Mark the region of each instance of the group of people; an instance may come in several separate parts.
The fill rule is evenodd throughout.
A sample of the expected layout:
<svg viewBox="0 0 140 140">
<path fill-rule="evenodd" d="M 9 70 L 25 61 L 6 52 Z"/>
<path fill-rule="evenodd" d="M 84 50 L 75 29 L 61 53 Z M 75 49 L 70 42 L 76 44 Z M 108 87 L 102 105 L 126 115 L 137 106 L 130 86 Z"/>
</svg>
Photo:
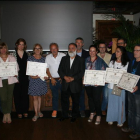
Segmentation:
<svg viewBox="0 0 140 140">
<path fill-rule="evenodd" d="M 107 115 L 106 120 L 110 126 L 114 122 L 118 122 L 117 127 L 122 127 L 126 119 L 126 113 L 128 113 L 128 128 L 122 128 L 122 132 L 132 132 L 129 138 L 135 139 L 140 137 L 140 108 L 139 110 L 140 102 L 140 79 L 138 82 L 132 93 L 121 89 L 121 95 L 119 96 L 111 94 L 116 85 L 110 83 L 106 83 L 105 86 L 95 85 L 84 85 L 83 83 L 85 70 L 106 70 L 107 67 L 126 70 L 128 72 L 133 74 L 140 75 L 140 44 L 134 46 L 134 53 L 126 52 L 127 42 L 122 38 L 118 39 L 117 44 L 116 52 L 113 54 L 106 53 L 106 44 L 103 42 L 99 43 L 98 47 L 92 44 L 89 48 L 89 52 L 83 49 L 84 44 L 84 40 L 80 37 L 75 39 L 75 43 L 70 43 L 68 46 L 68 53 L 66 54 L 59 52 L 59 48 L 57 43 L 51 43 L 49 47 L 51 53 L 44 57 L 42 55 L 43 47 L 39 44 L 35 44 L 33 48 L 33 55 L 29 55 L 26 51 L 27 46 L 25 40 L 21 38 L 16 41 L 15 46 L 15 51 L 13 54 L 13 56 L 8 54 L 8 46 L 4 43 L 0 43 L 0 63 L 9 62 L 16 62 L 17 64 L 18 75 L 7 77 L 0 77 L 0 101 L 1 109 L 3 114 L 3 123 L 11 123 L 11 116 L 10 116 L 12 105 L 12 97 L 14 94 L 14 100 L 16 111 L 19 117 L 17 118 L 28 117 L 29 99 L 29 95 L 33 96 L 33 101 L 35 113 L 34 117 L 31 119 L 36 122 L 39 117 L 43 117 L 43 114 L 40 109 L 41 107 L 41 96 L 47 93 L 47 87 L 46 80 L 50 80 L 50 86 L 52 93 L 52 109 L 53 107 L 52 117 L 57 117 L 58 106 L 59 90 L 61 91 L 61 98 L 62 116 L 59 120 L 60 122 L 65 120 L 69 118 L 69 98 L 71 95 L 72 103 L 71 122 L 75 122 L 80 112 L 81 117 L 85 117 L 85 90 L 88 97 L 88 101 L 90 113 L 88 120 L 88 122 L 92 122 L 95 115 L 96 117 L 95 126 L 101 123 L 101 115 Z M 48 76 L 44 77 L 43 81 L 39 76 L 27 76 L 26 73 L 27 61 L 30 61 L 42 63 L 46 63 L 46 72 Z M 102 96 L 102 102 L 100 101 Z"/>
</svg>

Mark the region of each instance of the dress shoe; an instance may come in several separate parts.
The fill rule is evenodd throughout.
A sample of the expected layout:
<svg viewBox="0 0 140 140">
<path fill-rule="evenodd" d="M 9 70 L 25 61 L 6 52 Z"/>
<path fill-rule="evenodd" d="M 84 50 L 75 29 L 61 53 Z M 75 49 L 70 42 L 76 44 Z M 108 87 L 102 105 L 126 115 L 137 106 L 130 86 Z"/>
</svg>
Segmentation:
<svg viewBox="0 0 140 140">
<path fill-rule="evenodd" d="M 125 127 L 121 129 L 122 131 L 127 133 L 128 132 L 133 132 L 135 130 L 133 130 L 128 127 Z"/>
<path fill-rule="evenodd" d="M 81 111 L 80 114 L 82 118 L 85 117 L 85 111 Z"/>
<path fill-rule="evenodd" d="M 134 132 L 130 135 L 128 136 L 132 139 L 136 139 L 140 138 L 140 134 L 138 134 Z"/>
<path fill-rule="evenodd" d="M 62 117 L 58 120 L 61 122 L 67 119 L 69 118 L 66 118 Z"/>
<path fill-rule="evenodd" d="M 122 127 L 124 125 L 122 124 L 117 124 L 118 127 Z"/>
<path fill-rule="evenodd" d="M 106 111 L 102 111 L 102 115 L 106 116 L 104 115 L 106 115 Z"/>
<path fill-rule="evenodd" d="M 72 123 L 76 121 L 76 118 L 71 118 L 71 121 L 70 122 Z"/>
</svg>

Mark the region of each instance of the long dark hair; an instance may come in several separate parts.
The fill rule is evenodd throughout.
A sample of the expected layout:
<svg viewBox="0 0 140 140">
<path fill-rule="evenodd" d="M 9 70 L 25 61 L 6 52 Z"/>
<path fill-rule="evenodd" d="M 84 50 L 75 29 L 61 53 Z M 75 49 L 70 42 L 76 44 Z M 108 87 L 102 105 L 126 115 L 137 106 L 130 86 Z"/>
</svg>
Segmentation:
<svg viewBox="0 0 140 140">
<path fill-rule="evenodd" d="M 125 48 L 126 47 L 119 46 L 118 45 L 116 49 L 119 48 L 122 53 L 121 60 L 122 65 L 125 66 L 126 66 L 127 62 L 129 62 L 130 61 L 128 57 L 127 52 Z M 113 65 L 117 59 L 115 54 L 114 60 L 113 58 L 112 62 L 113 60 Z"/>
</svg>

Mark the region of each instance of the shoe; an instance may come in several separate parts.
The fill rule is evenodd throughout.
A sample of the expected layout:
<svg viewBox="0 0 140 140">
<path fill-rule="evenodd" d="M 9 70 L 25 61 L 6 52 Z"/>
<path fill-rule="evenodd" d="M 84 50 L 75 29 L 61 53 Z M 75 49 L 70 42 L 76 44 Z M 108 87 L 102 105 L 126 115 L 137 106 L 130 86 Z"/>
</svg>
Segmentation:
<svg viewBox="0 0 140 140">
<path fill-rule="evenodd" d="M 44 115 L 40 112 L 39 111 L 38 115 L 41 119 L 43 116 Z"/>
<path fill-rule="evenodd" d="M 94 117 L 96 114 L 94 113 L 90 113 L 90 117 L 88 118 L 88 122 L 92 122 Z"/>
<path fill-rule="evenodd" d="M 82 118 L 85 117 L 85 111 L 81 111 L 80 114 Z"/>
<path fill-rule="evenodd" d="M 1 122 L 6 123 L 7 118 L 7 114 L 4 114 L 3 117 L 3 121 Z"/>
<path fill-rule="evenodd" d="M 18 114 L 18 118 L 22 118 L 22 114 Z"/>
<path fill-rule="evenodd" d="M 108 122 L 109 125 L 112 125 L 114 123 L 112 122 Z"/>
<path fill-rule="evenodd" d="M 12 122 L 10 113 L 8 113 L 7 116 L 7 123 L 11 124 L 10 123 Z"/>
<path fill-rule="evenodd" d="M 28 113 L 24 113 L 23 115 L 26 119 L 28 117 Z"/>
<path fill-rule="evenodd" d="M 52 117 L 55 118 L 57 117 L 57 111 L 55 109 L 52 113 Z"/>
<path fill-rule="evenodd" d="M 95 125 L 99 125 L 101 121 L 101 116 L 97 116 L 96 118 Z M 97 117 L 100 117 L 100 120 L 97 121 Z"/>
<path fill-rule="evenodd" d="M 39 116 L 35 116 L 32 118 L 32 122 L 33 120 L 34 122 L 37 121 L 38 117 L 39 119 Z"/>
<path fill-rule="evenodd" d="M 76 121 L 76 118 L 71 118 L 71 121 L 70 122 L 72 123 Z"/>
<path fill-rule="evenodd" d="M 58 120 L 61 122 L 67 119 L 69 118 L 66 118 L 62 117 Z"/>
<path fill-rule="evenodd" d="M 106 116 L 104 115 L 106 115 L 106 111 L 102 111 L 102 115 Z"/>
<path fill-rule="evenodd" d="M 124 125 L 122 124 L 117 124 L 118 127 L 122 127 Z"/>
<path fill-rule="evenodd" d="M 134 132 L 130 135 L 128 136 L 132 139 L 136 139 L 140 138 L 140 134 L 138 134 Z"/>
<path fill-rule="evenodd" d="M 121 129 L 122 131 L 127 133 L 128 132 L 133 132 L 135 130 L 133 130 L 128 127 L 125 127 Z"/>
</svg>

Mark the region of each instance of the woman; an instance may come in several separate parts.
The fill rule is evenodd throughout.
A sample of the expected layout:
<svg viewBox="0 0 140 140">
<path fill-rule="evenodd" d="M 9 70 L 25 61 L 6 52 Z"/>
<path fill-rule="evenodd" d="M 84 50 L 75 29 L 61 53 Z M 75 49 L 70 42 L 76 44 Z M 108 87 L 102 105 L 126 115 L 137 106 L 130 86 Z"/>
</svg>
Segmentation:
<svg viewBox="0 0 140 140">
<path fill-rule="evenodd" d="M 10 123 L 12 122 L 10 112 L 11 114 L 12 106 L 12 99 L 13 95 L 14 83 L 18 82 L 17 78 L 13 76 L 6 76 L 4 77 L 0 77 L 0 95 L 1 105 L 2 113 L 4 114 L 3 117 L 3 123 Z M 6 44 L 5 43 L 1 43 L 0 46 L 0 63 L 11 62 L 16 62 L 16 60 L 13 56 L 9 55 L 8 54 L 8 48 Z M 17 70 L 18 68 L 18 63 L 17 65 Z"/>
<path fill-rule="evenodd" d="M 29 82 L 28 77 L 26 74 L 26 68 L 28 56 L 27 52 L 25 51 L 27 47 L 26 42 L 24 39 L 20 38 L 16 41 L 15 46 L 16 44 L 15 52 L 13 54 L 15 57 L 19 66 L 18 78 L 19 82 L 15 84 L 14 89 L 14 98 L 15 108 L 18 115 L 18 118 L 22 118 L 22 114 L 24 117 L 28 117 L 29 100 L 28 89 Z"/>
<path fill-rule="evenodd" d="M 108 84 L 108 95 L 109 93 L 108 101 L 108 105 L 107 116 L 106 120 L 110 126 L 111 124 L 112 126 L 113 122 L 117 121 L 118 124 L 117 125 L 118 127 L 122 127 L 124 122 L 125 122 L 125 90 L 121 90 L 121 95 L 119 96 L 112 94 L 112 89 L 113 91 L 114 84 Z M 124 47 L 120 46 L 118 46 L 116 50 L 116 55 L 114 59 L 109 63 L 109 67 L 111 68 L 127 70 L 129 60 L 127 55 L 126 50 Z"/>
<path fill-rule="evenodd" d="M 34 121 L 38 121 L 36 120 L 40 117 L 43 117 L 43 115 L 40 110 L 41 104 L 41 96 L 46 94 L 47 92 L 47 86 L 46 81 L 41 80 L 39 76 L 30 76 L 29 79 L 29 87 L 28 94 L 32 96 L 33 96 L 33 100 L 35 112 L 35 116 L 31 119 Z M 41 56 L 42 52 L 42 46 L 39 44 L 35 44 L 33 48 L 33 53 L 34 53 L 32 57 L 31 55 L 28 59 L 28 61 L 38 62 L 41 63 L 45 63 L 45 58 Z M 45 77 L 43 78 L 46 80 L 49 78 Z M 47 66 L 46 67 L 47 69 Z"/>
<path fill-rule="evenodd" d="M 128 92 L 128 127 L 124 128 L 122 128 L 122 131 L 125 132 L 129 132 L 133 133 L 128 136 L 132 139 L 136 139 L 140 138 L 140 80 L 139 80 L 136 86 L 135 88 L 134 86 L 134 90 L 131 94 L 131 92 Z M 130 73 L 140 76 L 140 44 L 136 45 L 135 44 L 134 51 L 134 58 L 129 64 L 127 72 L 128 71 Z"/>
<path fill-rule="evenodd" d="M 85 85 L 86 90 L 88 97 L 89 108 L 90 112 L 90 116 L 88 120 L 88 122 L 92 122 L 93 121 L 93 117 L 96 115 L 97 115 L 95 124 L 98 125 L 100 124 L 102 112 L 101 111 L 101 102 L 100 102 L 102 90 L 103 88 L 103 86 L 93 85 L 95 86 L 91 85 Z M 107 65 L 104 61 L 104 60 L 97 56 L 97 48 L 95 46 L 91 45 L 89 48 L 89 54 L 90 56 L 86 58 L 85 63 L 85 68 L 88 70 L 106 70 Z M 94 113 L 96 110 L 96 114 Z"/>
</svg>

